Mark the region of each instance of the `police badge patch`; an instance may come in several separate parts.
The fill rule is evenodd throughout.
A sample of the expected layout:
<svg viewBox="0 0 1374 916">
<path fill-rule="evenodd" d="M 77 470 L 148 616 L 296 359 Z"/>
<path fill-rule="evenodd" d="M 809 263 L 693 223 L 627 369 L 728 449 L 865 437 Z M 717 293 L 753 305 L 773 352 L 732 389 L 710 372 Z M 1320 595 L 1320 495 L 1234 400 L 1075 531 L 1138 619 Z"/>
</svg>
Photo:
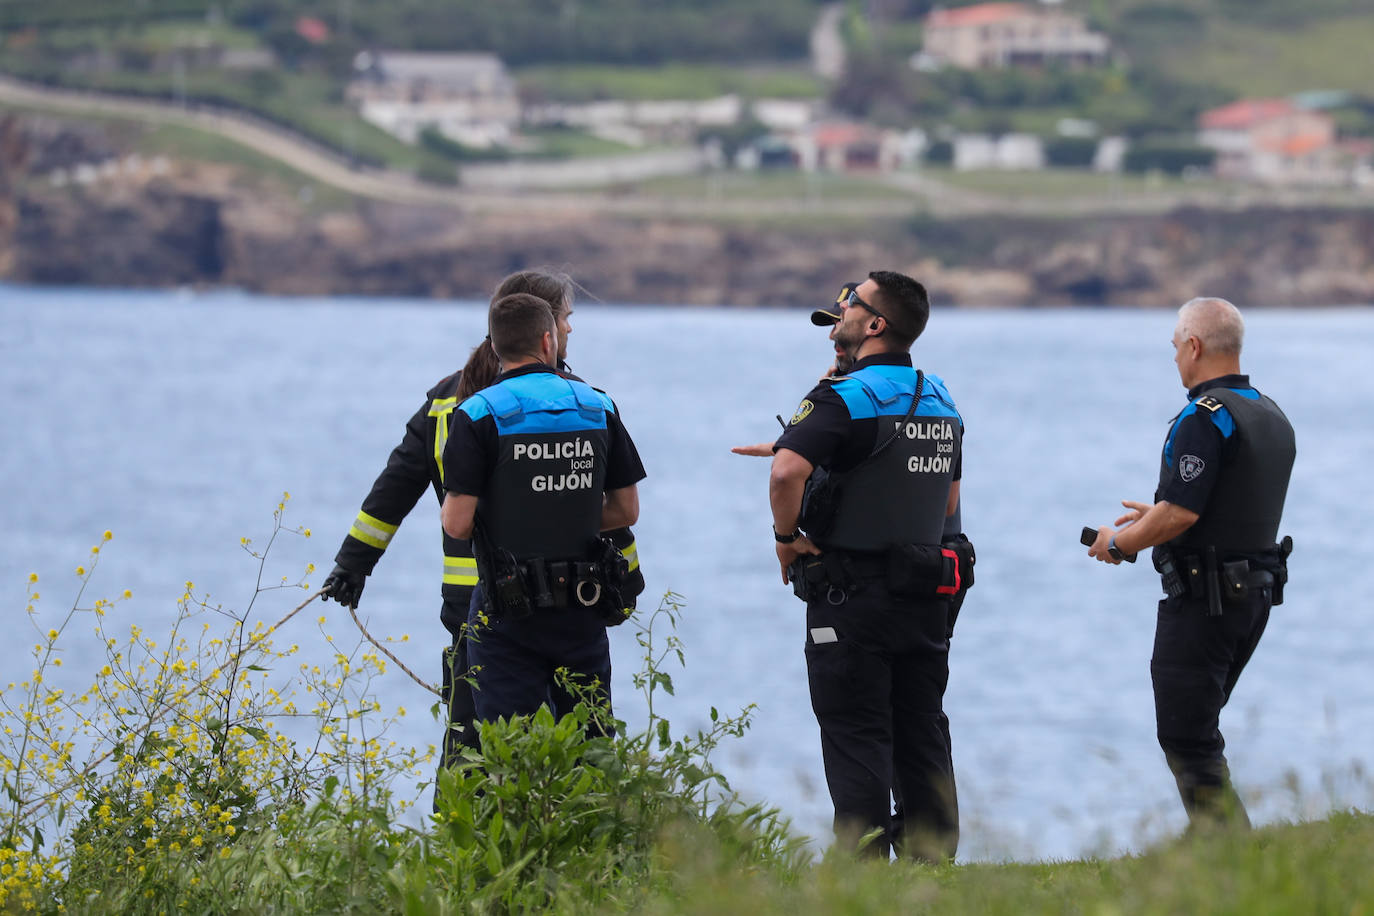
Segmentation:
<svg viewBox="0 0 1374 916">
<path fill-rule="evenodd" d="M 804 399 L 798 406 L 796 411 L 789 422 L 789 425 L 794 425 L 800 422 L 808 416 L 812 411 L 814 406 L 809 399 Z"/>
<path fill-rule="evenodd" d="M 1184 482 L 1191 482 L 1201 474 L 1205 467 L 1204 461 L 1198 457 L 1193 455 L 1185 455 L 1181 457 L 1179 465 L 1180 476 Z"/>
</svg>

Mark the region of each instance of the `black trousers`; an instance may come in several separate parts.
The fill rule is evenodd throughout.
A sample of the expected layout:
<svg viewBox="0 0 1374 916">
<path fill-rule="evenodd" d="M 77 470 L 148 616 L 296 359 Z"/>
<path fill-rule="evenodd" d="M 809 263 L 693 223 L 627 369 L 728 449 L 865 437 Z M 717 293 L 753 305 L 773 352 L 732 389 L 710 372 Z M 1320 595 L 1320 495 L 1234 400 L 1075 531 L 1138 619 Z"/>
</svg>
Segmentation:
<svg viewBox="0 0 1374 916">
<path fill-rule="evenodd" d="M 481 721 L 534 713 L 541 705 L 548 705 L 557 719 L 573 710 L 580 698 L 561 684 L 557 671 L 565 668 L 573 683 L 589 689 L 591 700 L 603 705 L 606 713 L 600 726 L 589 729 L 594 734 L 608 733 L 611 709 L 611 661 L 606 626 L 594 610 L 582 607 L 540 609 L 520 618 L 501 617 L 482 623 L 482 586 L 477 587 L 469 613 L 468 662 L 477 668 L 473 704 L 476 718 Z"/>
<path fill-rule="evenodd" d="M 1222 602 L 1223 614 L 1209 617 L 1207 601 L 1189 597 L 1160 600 L 1151 668 L 1158 738 L 1192 824 L 1221 822 L 1247 827 L 1249 822 L 1243 805 L 1231 785 L 1218 718 L 1267 626 L 1272 599 L 1270 588 L 1253 588 L 1244 600 Z"/>
<path fill-rule="evenodd" d="M 941 705 L 948 679 L 947 599 L 903 599 L 892 596 L 882 582 L 867 582 L 835 606 L 824 597 L 808 602 L 806 655 L 812 704 L 820 729 L 824 769 L 834 808 L 834 824 L 838 842 L 855 849 L 863 836 L 878 829 L 878 836 L 862 852 L 886 859 L 894 842 L 891 803 L 894 786 L 902 802 L 904 825 L 897 852 L 920 860 L 938 861 L 953 857 L 958 845 L 958 809 L 948 724 Z"/>
<path fill-rule="evenodd" d="M 442 650 L 442 666 L 441 699 L 448 711 L 448 724 L 444 736 L 441 766 L 449 766 L 456 761 L 462 746 L 476 747 L 475 712 L 471 681 L 472 674 L 468 653 L 468 638 L 464 628 L 455 626 L 451 644 Z M 445 597 L 441 617 L 447 625 L 452 618 L 466 620 L 470 600 L 464 599 L 460 610 L 458 600 Z"/>
</svg>

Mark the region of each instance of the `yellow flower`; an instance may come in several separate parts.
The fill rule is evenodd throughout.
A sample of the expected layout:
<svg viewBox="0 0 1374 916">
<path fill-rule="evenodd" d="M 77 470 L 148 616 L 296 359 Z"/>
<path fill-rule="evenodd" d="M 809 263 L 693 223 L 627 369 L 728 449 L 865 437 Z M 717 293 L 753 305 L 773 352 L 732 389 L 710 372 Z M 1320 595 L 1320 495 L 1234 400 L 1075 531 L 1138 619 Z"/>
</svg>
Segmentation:
<svg viewBox="0 0 1374 916">
<path fill-rule="evenodd" d="M 58 630 L 54 629 L 50 629 L 47 635 L 50 640 L 54 640 L 58 638 L 59 634 Z"/>
<path fill-rule="evenodd" d="M 84 576 L 86 572 L 85 566 L 78 566 L 76 569 L 76 574 L 79 576 Z"/>
<path fill-rule="evenodd" d="M 306 538 L 311 537 L 312 533 L 311 528 L 305 528 L 302 533 Z"/>
<path fill-rule="evenodd" d="M 39 577 L 36 573 L 30 573 L 28 579 L 29 584 L 33 584 L 37 582 Z"/>
<path fill-rule="evenodd" d="M 113 537 L 112 531 L 107 530 L 103 533 L 102 538 L 105 541 L 110 541 Z"/>
<path fill-rule="evenodd" d="M 132 596 L 131 590 L 125 589 L 122 594 L 122 597 L 126 600 L 131 598 Z"/>
</svg>

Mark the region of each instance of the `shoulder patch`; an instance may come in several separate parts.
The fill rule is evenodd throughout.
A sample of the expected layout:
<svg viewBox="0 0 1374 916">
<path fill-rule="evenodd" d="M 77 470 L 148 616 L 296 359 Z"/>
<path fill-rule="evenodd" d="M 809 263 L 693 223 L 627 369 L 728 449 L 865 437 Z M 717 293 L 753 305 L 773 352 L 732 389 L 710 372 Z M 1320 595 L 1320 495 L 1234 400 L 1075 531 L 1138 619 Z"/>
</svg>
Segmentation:
<svg viewBox="0 0 1374 916">
<path fill-rule="evenodd" d="M 814 404 L 808 399 L 804 399 L 798 406 L 788 425 L 794 425 L 805 419 L 814 410 Z"/>
<path fill-rule="evenodd" d="M 1222 402 L 1211 396 L 1203 396 L 1195 402 L 1197 407 L 1208 411 L 1214 413 L 1224 406 Z"/>
</svg>

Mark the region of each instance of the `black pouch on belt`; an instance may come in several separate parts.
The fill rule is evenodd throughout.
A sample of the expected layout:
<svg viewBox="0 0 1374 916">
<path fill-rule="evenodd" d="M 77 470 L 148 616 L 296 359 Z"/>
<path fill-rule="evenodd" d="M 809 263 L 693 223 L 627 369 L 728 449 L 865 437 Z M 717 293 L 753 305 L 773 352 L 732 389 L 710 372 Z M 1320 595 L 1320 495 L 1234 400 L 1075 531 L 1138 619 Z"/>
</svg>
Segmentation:
<svg viewBox="0 0 1374 916">
<path fill-rule="evenodd" d="M 960 580 L 958 555 L 954 550 L 936 545 L 924 545 L 902 544 L 890 548 L 888 554 L 888 587 L 893 594 L 902 597 L 928 597 L 953 595 L 960 589 Z"/>
<path fill-rule="evenodd" d="M 1222 563 L 1220 569 L 1223 597 L 1228 600 L 1237 601 L 1245 599 L 1249 595 L 1250 563 L 1246 558 Z"/>
<path fill-rule="evenodd" d="M 547 563 L 547 587 L 554 607 L 567 607 L 571 602 L 571 588 L 573 584 L 573 577 L 572 564 L 566 560 Z"/>
</svg>

